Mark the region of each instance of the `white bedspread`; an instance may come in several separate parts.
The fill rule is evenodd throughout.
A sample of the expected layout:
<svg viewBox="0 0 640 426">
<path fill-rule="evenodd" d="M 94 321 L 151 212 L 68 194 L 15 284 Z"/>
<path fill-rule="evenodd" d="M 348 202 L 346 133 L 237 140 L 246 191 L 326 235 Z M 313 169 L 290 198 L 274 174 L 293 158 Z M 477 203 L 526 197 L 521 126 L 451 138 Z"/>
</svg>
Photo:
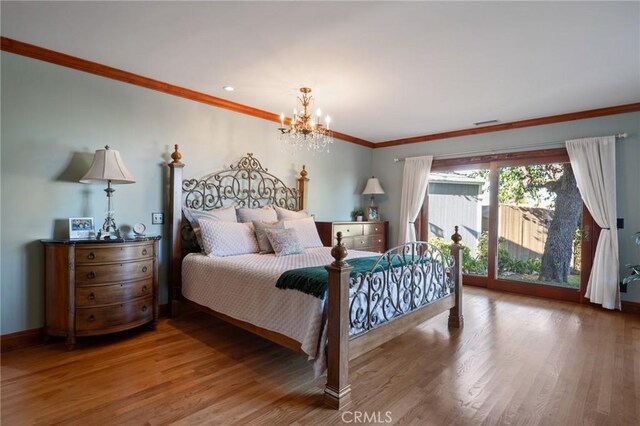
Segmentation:
<svg viewBox="0 0 640 426">
<path fill-rule="evenodd" d="M 304 254 L 278 257 L 273 254 L 253 254 L 225 257 L 208 257 L 202 254 L 190 254 L 184 259 L 182 267 L 182 293 L 187 299 L 229 316 L 287 336 L 300 343 L 303 351 L 312 359 L 316 358 L 321 329 L 322 312 L 324 301 L 297 290 L 284 290 L 276 288 L 275 284 L 280 275 L 287 270 L 311 266 L 321 266 L 330 264 L 333 260 L 330 254 L 331 247 L 306 249 Z M 368 256 L 380 256 L 375 253 L 350 250 L 347 259 Z"/>
</svg>

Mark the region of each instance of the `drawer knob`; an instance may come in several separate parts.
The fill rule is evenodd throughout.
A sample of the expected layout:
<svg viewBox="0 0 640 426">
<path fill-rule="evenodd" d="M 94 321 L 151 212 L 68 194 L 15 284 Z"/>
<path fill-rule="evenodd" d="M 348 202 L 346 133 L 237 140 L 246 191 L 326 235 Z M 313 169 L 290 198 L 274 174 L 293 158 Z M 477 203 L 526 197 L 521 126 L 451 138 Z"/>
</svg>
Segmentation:
<svg viewBox="0 0 640 426">
<path fill-rule="evenodd" d="M 92 279 L 96 277 L 96 276 L 95 272 L 91 271 L 87 273 L 86 276 L 88 279 Z"/>
<path fill-rule="evenodd" d="M 350 230 L 348 227 L 346 230 L 347 233 L 351 231 Z"/>
<path fill-rule="evenodd" d="M 378 228 L 377 227 L 373 228 L 376 230 L 374 231 L 378 231 Z"/>
<path fill-rule="evenodd" d="M 147 272 L 148 269 L 147 266 L 145 266 L 142 268 L 142 272 L 144 273 Z"/>
<path fill-rule="evenodd" d="M 87 320 L 89 322 L 94 322 L 96 318 L 95 317 L 93 314 L 89 316 Z"/>
<path fill-rule="evenodd" d="M 149 290 L 148 289 L 146 285 L 145 284 L 142 288 L 142 292 L 145 293 Z"/>
<path fill-rule="evenodd" d="M 143 305 L 141 310 L 143 311 L 141 312 L 146 312 L 148 309 L 147 305 Z"/>
<path fill-rule="evenodd" d="M 95 300 L 95 295 L 92 291 L 88 296 L 88 299 L 91 300 Z"/>
<path fill-rule="evenodd" d="M 361 241 L 360 240 L 361 244 L 365 244 L 365 241 Z"/>
<path fill-rule="evenodd" d="M 94 252 L 90 252 L 87 256 L 88 259 L 91 260 L 95 259 L 96 257 L 95 253 Z"/>
<path fill-rule="evenodd" d="M 147 250 L 146 248 L 142 250 L 142 255 L 144 255 L 142 256 L 147 255 Z"/>
</svg>

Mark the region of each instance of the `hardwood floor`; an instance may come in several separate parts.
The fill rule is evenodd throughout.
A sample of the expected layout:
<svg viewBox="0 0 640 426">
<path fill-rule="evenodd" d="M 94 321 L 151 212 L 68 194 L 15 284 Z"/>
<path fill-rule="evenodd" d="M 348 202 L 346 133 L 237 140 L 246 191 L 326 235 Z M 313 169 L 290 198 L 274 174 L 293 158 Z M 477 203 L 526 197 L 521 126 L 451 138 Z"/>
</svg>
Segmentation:
<svg viewBox="0 0 640 426">
<path fill-rule="evenodd" d="M 51 424 L 339 424 L 388 423 L 424 425 L 536 424 L 543 425 L 640 425 L 640 317 L 579 305 L 469 288 L 465 290 L 465 329 L 449 331 L 445 313 L 353 361 L 350 373 L 354 402 L 340 413 L 322 406 L 322 378 L 317 381 L 304 357 L 215 319 L 197 313 L 187 314 L 176 320 L 161 320 L 157 331 L 141 331 L 79 341 L 79 348 L 67 353 L 63 341 L 1 355 L 1 419 L 3 425 Z"/>
</svg>

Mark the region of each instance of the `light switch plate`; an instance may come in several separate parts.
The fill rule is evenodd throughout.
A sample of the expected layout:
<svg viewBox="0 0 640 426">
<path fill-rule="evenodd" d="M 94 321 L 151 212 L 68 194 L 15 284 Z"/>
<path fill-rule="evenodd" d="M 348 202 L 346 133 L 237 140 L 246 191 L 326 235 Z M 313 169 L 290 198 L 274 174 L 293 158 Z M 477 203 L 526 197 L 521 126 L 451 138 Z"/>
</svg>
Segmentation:
<svg viewBox="0 0 640 426">
<path fill-rule="evenodd" d="M 152 213 L 152 224 L 164 224 L 164 213 Z"/>
</svg>

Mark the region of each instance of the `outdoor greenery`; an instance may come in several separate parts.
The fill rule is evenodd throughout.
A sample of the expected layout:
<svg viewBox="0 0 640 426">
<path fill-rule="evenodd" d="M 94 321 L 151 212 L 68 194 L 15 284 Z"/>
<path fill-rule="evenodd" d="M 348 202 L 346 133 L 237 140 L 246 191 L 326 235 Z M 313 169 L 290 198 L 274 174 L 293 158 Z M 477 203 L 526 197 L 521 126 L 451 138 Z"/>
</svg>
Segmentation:
<svg viewBox="0 0 640 426">
<path fill-rule="evenodd" d="M 503 278 L 510 277 L 520 281 L 535 282 L 539 282 L 538 276 L 542 264 L 541 259 L 536 258 L 532 258 L 525 260 L 521 260 L 514 257 L 505 249 L 499 246 L 498 251 L 498 259 L 499 275 Z M 470 248 L 462 244 L 463 248 L 463 272 L 469 274 L 486 275 L 488 262 L 488 233 L 484 231 L 478 239 L 477 254 L 474 258 L 471 254 Z M 437 247 L 446 257 L 450 255 L 450 243 L 439 237 L 432 237 L 428 242 Z M 579 275 L 570 275 L 566 283 L 555 283 L 553 284 L 571 288 L 579 288 L 580 284 L 580 279 Z"/>
<path fill-rule="evenodd" d="M 513 256 L 505 249 L 499 246 L 498 251 L 498 258 L 499 274 L 509 273 L 518 274 L 535 274 L 539 273 L 541 266 L 541 260 L 537 258 L 532 258 L 525 260 L 521 260 Z M 486 275 L 488 262 L 488 236 L 487 232 L 483 232 L 478 240 L 477 253 L 475 257 L 472 256 L 469 247 L 462 244 L 463 248 L 463 269 L 464 273 L 473 274 Z M 429 241 L 447 256 L 450 255 L 449 243 L 443 239 L 438 237 L 433 237 Z"/>
<path fill-rule="evenodd" d="M 463 248 L 462 252 L 463 262 L 463 272 L 465 273 L 486 275 L 487 271 L 488 247 L 488 236 L 486 232 L 483 232 L 478 243 L 478 253 L 475 258 L 471 255 L 470 248 L 462 244 Z M 439 237 L 433 237 L 428 242 L 435 246 L 446 256 L 450 256 L 450 243 Z"/>
</svg>

